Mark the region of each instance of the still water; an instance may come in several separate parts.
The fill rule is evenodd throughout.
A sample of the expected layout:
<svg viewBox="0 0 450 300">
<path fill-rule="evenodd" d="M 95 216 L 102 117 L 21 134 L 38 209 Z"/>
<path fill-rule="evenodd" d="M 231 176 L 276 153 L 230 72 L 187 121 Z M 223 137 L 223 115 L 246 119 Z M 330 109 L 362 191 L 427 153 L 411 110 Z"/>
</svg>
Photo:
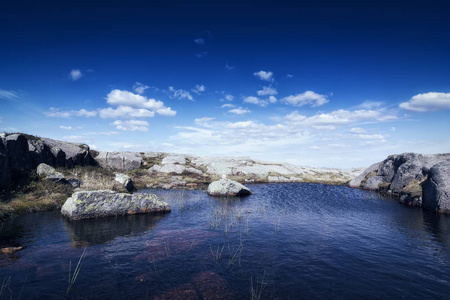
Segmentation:
<svg viewBox="0 0 450 300">
<path fill-rule="evenodd" d="M 394 199 L 380 197 L 374 193 L 345 187 L 303 183 L 251 185 L 253 195 L 245 198 L 216 198 L 207 196 L 205 191 L 177 191 L 151 190 L 172 206 L 172 212 L 164 215 L 144 215 L 70 222 L 54 212 L 36 213 L 21 216 L 0 225 L 0 247 L 22 246 L 23 249 L 13 254 L 0 254 L 0 283 L 3 287 L 0 298 L 9 299 L 140 299 L 355 299 L 391 299 L 395 298 L 416 299 L 448 299 L 450 295 L 450 218 L 403 206 Z M 78 275 L 69 287 L 69 268 L 72 280 L 78 261 L 86 248 Z"/>
</svg>

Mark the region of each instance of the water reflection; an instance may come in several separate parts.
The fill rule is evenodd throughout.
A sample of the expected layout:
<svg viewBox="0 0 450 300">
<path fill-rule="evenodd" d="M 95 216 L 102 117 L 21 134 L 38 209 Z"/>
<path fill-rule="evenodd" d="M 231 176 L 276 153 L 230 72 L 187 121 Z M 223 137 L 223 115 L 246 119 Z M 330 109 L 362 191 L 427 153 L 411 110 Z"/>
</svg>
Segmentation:
<svg viewBox="0 0 450 300">
<path fill-rule="evenodd" d="M 87 220 L 71 221 L 64 219 L 63 223 L 69 235 L 73 247 L 85 247 L 87 246 L 106 243 L 116 238 L 121 236 L 136 235 L 147 231 L 157 226 L 160 220 L 166 217 L 166 214 L 160 214 L 156 215 L 138 215 L 122 216 L 114 218 L 104 218 Z"/>
</svg>

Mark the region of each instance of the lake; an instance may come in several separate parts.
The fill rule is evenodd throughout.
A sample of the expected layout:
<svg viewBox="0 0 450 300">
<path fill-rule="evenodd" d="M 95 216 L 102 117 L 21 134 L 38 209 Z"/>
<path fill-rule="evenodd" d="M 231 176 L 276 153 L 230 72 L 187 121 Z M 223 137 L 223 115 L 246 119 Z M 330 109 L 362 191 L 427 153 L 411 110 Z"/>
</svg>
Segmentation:
<svg viewBox="0 0 450 300">
<path fill-rule="evenodd" d="M 248 185 L 254 194 L 245 198 L 216 198 L 208 196 L 205 191 L 149 190 L 171 205 L 172 213 L 156 215 L 141 215 L 69 222 L 57 212 L 47 212 L 24 215 L 0 224 L 0 247 L 20 246 L 24 248 L 13 254 L 0 254 L 0 270 L 1 298 L 8 299 L 131 299 L 345 299 L 390 299 L 394 298 L 417 299 L 448 299 L 450 290 L 450 217 L 404 206 L 394 199 L 371 192 L 340 186 L 304 183 Z"/>
</svg>

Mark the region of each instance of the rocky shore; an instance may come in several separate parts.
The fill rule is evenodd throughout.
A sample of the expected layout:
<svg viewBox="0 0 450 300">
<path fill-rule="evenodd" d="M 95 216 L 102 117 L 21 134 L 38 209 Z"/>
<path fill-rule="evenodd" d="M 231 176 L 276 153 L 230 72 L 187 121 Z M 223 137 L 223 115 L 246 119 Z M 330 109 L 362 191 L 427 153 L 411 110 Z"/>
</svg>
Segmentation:
<svg viewBox="0 0 450 300">
<path fill-rule="evenodd" d="M 310 182 L 345 185 L 352 187 L 370 189 L 399 196 L 400 202 L 410 205 L 446 213 L 450 212 L 448 180 L 450 154 L 426 155 L 411 153 L 390 156 L 384 161 L 377 163 L 366 169 L 347 170 L 305 167 L 284 163 L 257 161 L 247 157 L 202 157 L 189 155 L 157 152 L 99 152 L 91 149 L 85 144 L 70 143 L 18 133 L 0 133 L 0 215 L 18 212 L 60 208 L 73 193 L 79 191 L 111 190 L 117 192 L 132 192 L 136 189 L 150 188 L 177 189 L 207 189 L 209 184 L 224 177 L 240 183 Z"/>
<path fill-rule="evenodd" d="M 352 187 L 369 189 L 398 196 L 401 203 L 411 206 L 423 207 L 429 210 L 445 213 L 450 213 L 450 154 L 425 155 L 414 153 L 406 153 L 398 155 L 391 155 L 381 162 L 375 163 L 351 181 L 348 186 Z"/>
</svg>

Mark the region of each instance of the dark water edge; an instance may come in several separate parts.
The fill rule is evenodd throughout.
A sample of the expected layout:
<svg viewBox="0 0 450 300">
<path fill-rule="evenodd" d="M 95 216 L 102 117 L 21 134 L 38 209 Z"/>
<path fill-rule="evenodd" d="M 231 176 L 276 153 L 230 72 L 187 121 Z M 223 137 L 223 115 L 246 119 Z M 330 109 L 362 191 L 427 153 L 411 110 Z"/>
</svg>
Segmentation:
<svg viewBox="0 0 450 300">
<path fill-rule="evenodd" d="M 262 299 L 390 299 L 394 298 L 417 299 L 449 299 L 450 284 L 450 217 L 400 205 L 397 200 L 370 192 L 339 186 L 303 183 L 281 184 L 263 184 L 250 186 L 254 194 L 245 198 L 215 198 L 207 196 L 204 191 L 150 190 L 172 206 L 172 213 L 163 215 L 141 215 L 70 222 L 55 212 L 35 213 L 21 216 L 0 226 L 0 246 L 24 246 L 23 250 L 0 257 L 0 283 L 3 287 L 1 298 L 44 299 L 143 299 L 229 299 L 256 298 L 260 295 Z M 73 271 L 85 248 L 86 252 L 78 277 L 67 295 L 70 261 Z"/>
</svg>

